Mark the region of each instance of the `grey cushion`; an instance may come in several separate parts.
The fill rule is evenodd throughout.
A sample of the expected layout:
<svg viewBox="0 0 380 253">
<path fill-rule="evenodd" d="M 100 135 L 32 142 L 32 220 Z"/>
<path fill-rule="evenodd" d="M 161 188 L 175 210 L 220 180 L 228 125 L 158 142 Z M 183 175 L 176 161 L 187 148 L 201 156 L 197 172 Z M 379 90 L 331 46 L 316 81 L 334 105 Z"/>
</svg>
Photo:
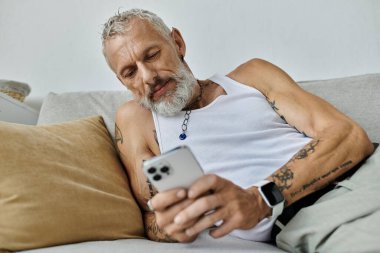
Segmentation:
<svg viewBox="0 0 380 253">
<path fill-rule="evenodd" d="M 361 125 L 367 132 L 370 138 L 374 142 L 380 142 L 380 101 L 379 97 L 380 93 L 380 74 L 368 74 L 359 76 L 341 78 L 326 80 L 299 82 L 300 85 L 305 89 L 323 98 L 328 101 L 341 111 L 349 116 Z"/>
<path fill-rule="evenodd" d="M 216 240 L 204 233 L 196 240 L 196 241 L 190 244 L 172 243 L 162 243 L 139 239 L 128 239 L 112 241 L 105 241 L 87 242 L 35 250 L 23 251 L 29 253 L 64 253 L 68 252 L 73 253 L 85 253 L 89 252 L 94 253 L 105 253 L 109 252 L 118 253 L 144 253 L 148 252 L 169 253 L 187 252 L 190 253 L 194 252 L 201 253 L 218 253 L 245 252 L 280 253 L 284 251 L 269 244 L 244 240 L 229 236 L 224 237 Z"/>
<path fill-rule="evenodd" d="M 59 123 L 95 115 L 99 115 L 103 116 L 106 126 L 113 138 L 114 136 L 114 122 L 116 110 L 125 102 L 131 99 L 133 95 L 128 91 L 92 91 L 90 92 L 71 92 L 59 94 L 49 93 L 43 102 L 38 120 L 37 125 L 46 124 Z"/>
</svg>

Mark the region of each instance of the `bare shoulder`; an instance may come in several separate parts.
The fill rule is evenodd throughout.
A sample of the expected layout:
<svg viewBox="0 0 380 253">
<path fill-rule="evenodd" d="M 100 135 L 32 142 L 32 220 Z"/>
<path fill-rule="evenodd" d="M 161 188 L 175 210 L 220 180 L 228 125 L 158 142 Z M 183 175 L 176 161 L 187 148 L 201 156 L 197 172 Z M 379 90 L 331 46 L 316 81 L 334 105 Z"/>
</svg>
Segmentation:
<svg viewBox="0 0 380 253">
<path fill-rule="evenodd" d="M 274 91 L 279 91 L 279 90 L 297 86 L 297 85 L 294 81 L 287 73 L 277 66 L 265 60 L 257 58 L 254 58 L 238 66 L 238 67 L 228 74 L 229 77 L 239 82 L 255 88 L 265 95 L 267 96 L 270 93 Z"/>
<path fill-rule="evenodd" d="M 157 155 L 159 151 L 159 147 L 157 142 L 155 133 L 156 133 L 153 119 L 152 112 L 133 100 L 130 100 L 122 105 L 117 112 L 115 121 L 116 125 L 115 127 L 116 131 L 115 136 L 119 133 L 128 136 L 130 144 L 132 144 L 135 146 L 143 146 L 150 150 L 153 154 Z"/>
<path fill-rule="evenodd" d="M 136 123 L 140 122 L 144 122 L 147 118 L 151 117 L 151 112 L 147 109 L 143 107 L 135 101 L 134 100 L 130 100 L 125 103 L 120 107 L 118 109 L 116 113 L 116 121 L 121 125 L 127 125 L 136 126 Z"/>
</svg>

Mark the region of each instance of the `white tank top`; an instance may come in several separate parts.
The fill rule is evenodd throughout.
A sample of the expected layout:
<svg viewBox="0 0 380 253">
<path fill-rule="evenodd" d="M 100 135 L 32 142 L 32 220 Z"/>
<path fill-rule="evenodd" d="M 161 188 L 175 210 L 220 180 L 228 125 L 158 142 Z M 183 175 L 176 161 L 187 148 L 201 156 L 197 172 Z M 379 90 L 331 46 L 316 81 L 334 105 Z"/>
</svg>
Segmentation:
<svg viewBox="0 0 380 253">
<path fill-rule="evenodd" d="M 270 175 L 290 160 L 292 156 L 311 140 L 285 122 L 272 108 L 263 94 L 256 89 L 240 83 L 226 76 L 217 74 L 208 79 L 221 86 L 227 94 L 218 96 L 213 102 L 206 106 L 192 111 L 188 122 L 185 140 L 180 140 L 179 136 L 182 132 L 182 124 L 184 120 L 185 110 L 172 117 L 166 117 L 153 112 L 154 121 L 161 153 L 165 152 L 180 145 L 187 145 L 194 153 L 206 174 L 213 173 L 229 180 L 243 188 L 247 188 Z M 230 234 L 244 239 L 258 241 L 270 241 L 270 234 L 274 221 L 265 218 L 255 228 L 248 230 L 235 230 Z"/>
</svg>

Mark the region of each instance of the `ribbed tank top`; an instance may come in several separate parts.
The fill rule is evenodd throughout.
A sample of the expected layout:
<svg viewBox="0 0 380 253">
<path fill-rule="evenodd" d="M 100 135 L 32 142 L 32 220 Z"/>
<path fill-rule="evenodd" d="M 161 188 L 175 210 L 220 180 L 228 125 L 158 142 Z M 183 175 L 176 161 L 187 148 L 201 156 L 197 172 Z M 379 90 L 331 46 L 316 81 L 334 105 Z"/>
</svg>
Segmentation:
<svg viewBox="0 0 380 253">
<path fill-rule="evenodd" d="M 224 75 L 216 74 L 209 79 L 222 87 L 227 95 L 221 95 L 207 106 L 192 111 L 189 119 L 186 140 L 180 140 L 179 136 L 182 132 L 182 124 L 184 120 L 185 110 L 173 117 L 166 117 L 153 112 L 154 121 L 161 153 L 165 152 L 180 145 L 187 145 L 194 153 L 206 174 L 213 173 L 229 180 L 243 188 L 247 188 L 270 175 L 290 160 L 292 156 L 311 140 L 285 122 L 272 108 L 263 94 L 256 89 L 240 83 Z M 235 230 L 230 234 L 244 239 L 258 241 L 270 241 L 270 234 L 274 221 L 265 218 L 255 228 L 248 230 Z"/>
</svg>

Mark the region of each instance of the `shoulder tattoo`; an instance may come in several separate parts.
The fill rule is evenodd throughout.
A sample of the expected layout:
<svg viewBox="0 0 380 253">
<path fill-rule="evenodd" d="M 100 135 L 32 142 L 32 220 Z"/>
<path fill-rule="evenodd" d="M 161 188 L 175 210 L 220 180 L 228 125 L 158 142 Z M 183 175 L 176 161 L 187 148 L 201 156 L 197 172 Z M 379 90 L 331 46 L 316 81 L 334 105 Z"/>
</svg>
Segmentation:
<svg viewBox="0 0 380 253">
<path fill-rule="evenodd" d="M 119 128 L 115 122 L 115 139 L 114 139 L 117 152 L 120 154 L 120 150 L 118 146 L 119 142 L 121 144 L 123 144 L 123 137 L 121 132 Z"/>
</svg>

